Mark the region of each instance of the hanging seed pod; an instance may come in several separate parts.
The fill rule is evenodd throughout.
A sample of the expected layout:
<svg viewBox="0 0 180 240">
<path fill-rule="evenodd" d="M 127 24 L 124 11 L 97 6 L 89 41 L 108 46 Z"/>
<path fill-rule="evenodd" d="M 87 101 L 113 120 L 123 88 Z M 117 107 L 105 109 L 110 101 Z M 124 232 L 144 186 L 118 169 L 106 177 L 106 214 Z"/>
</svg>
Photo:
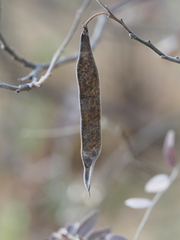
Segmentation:
<svg viewBox="0 0 180 240">
<path fill-rule="evenodd" d="M 92 173 L 95 162 L 100 154 L 101 148 L 101 114 L 100 91 L 100 87 L 98 71 L 94 59 L 91 48 L 88 31 L 87 25 L 83 25 L 83 31 L 81 37 L 80 51 L 77 63 L 77 78 L 79 89 L 79 96 L 81 116 L 81 157 L 83 162 L 84 168 L 84 183 L 89 193 L 90 193 L 90 185 Z"/>
</svg>

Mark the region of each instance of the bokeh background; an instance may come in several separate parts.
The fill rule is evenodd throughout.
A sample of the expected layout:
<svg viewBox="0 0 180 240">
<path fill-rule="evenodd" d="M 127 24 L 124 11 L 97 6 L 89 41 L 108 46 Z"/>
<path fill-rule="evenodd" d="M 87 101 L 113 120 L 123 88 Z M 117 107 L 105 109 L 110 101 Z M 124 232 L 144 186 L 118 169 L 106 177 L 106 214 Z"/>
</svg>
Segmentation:
<svg viewBox="0 0 180 240">
<path fill-rule="evenodd" d="M 144 192 L 144 185 L 155 173 L 171 173 L 162 155 L 162 149 L 164 137 L 169 129 L 174 129 L 176 133 L 176 152 L 177 162 L 179 157 L 180 113 L 180 68 L 178 64 L 163 60 L 148 48 L 135 41 L 129 39 L 127 32 L 115 22 L 109 20 L 100 41 L 93 52 L 100 73 L 103 122 L 103 141 L 102 152 L 95 166 L 92 182 L 91 195 L 89 200 L 82 181 L 83 170 L 80 153 L 79 115 L 78 94 L 75 70 L 76 61 L 61 66 L 53 72 L 52 76 L 41 88 L 28 92 L 15 93 L 4 89 L 0 89 L 0 238 L 4 240 L 36 240 L 45 238 L 68 222 L 74 222 L 79 220 L 93 209 L 99 209 L 101 213 L 98 227 L 110 226 L 115 233 L 122 234 L 132 239 L 143 216 L 145 210 L 134 210 L 124 206 L 123 202 L 129 197 L 146 197 L 152 199 L 153 195 Z M 1 30 L 7 42 L 20 55 L 33 62 L 46 62 L 50 61 L 54 53 L 66 36 L 72 24 L 76 11 L 82 4 L 83 0 L 2 0 L 2 15 Z M 132 1 L 115 14 L 118 18 L 122 18 L 132 31 L 145 40 L 149 39 L 164 52 L 173 56 L 180 55 L 180 30 L 179 19 L 180 4 L 178 0 L 146 0 Z M 179 179 L 178 178 L 154 208 L 140 239 L 148 240 L 152 239 L 159 240 L 179 239 L 180 227 Z M 15 61 L 4 51 L 0 49 L 0 81 L 18 86 L 17 79 L 28 74 L 30 69 L 25 68 Z M 63 54 L 67 55 L 72 53 L 78 49 L 82 23 L 102 8 L 93 0 L 84 13 L 79 26 L 73 38 L 66 48 Z M 103 0 L 109 6 L 118 2 L 118 0 Z M 90 34 L 96 23 L 96 19 L 89 24 Z"/>
</svg>

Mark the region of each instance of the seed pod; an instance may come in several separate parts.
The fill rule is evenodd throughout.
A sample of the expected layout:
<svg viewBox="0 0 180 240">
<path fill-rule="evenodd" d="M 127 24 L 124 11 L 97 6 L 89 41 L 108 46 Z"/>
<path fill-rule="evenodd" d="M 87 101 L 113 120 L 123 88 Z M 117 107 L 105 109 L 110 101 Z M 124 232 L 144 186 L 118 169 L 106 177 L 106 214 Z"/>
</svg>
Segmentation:
<svg viewBox="0 0 180 240">
<path fill-rule="evenodd" d="M 100 87 L 98 71 L 94 59 L 91 48 L 88 31 L 87 25 L 83 25 L 83 31 L 81 37 L 80 51 L 77 63 L 77 78 L 79 89 L 79 96 L 81 116 L 81 156 L 84 167 L 84 183 L 89 193 L 90 191 L 90 185 L 92 173 L 95 162 L 100 154 L 101 148 L 101 114 L 100 91 Z"/>
</svg>

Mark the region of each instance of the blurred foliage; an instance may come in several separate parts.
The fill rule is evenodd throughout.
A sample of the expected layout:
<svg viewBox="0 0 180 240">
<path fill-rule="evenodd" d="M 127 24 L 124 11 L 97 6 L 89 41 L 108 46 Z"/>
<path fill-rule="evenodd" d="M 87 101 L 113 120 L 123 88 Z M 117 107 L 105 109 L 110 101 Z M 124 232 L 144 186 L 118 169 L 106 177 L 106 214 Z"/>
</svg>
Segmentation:
<svg viewBox="0 0 180 240">
<path fill-rule="evenodd" d="M 28 233 L 28 230 L 30 222 L 30 212 L 28 208 L 27 210 L 27 206 L 25 206 L 23 202 L 16 202 L 15 200 L 12 202 L 8 202 L 5 204 L 4 205 L 2 210 L 1 211 L 0 222 L 0 226 L 1 238 L 4 239 L 23 239 L 21 240 L 25 239 Z"/>
<path fill-rule="evenodd" d="M 111 226 L 116 233 L 123 234 L 131 240 L 143 216 L 144 210 L 131 210 L 123 205 L 124 200 L 130 197 L 148 197 L 143 191 L 144 185 L 149 178 L 156 173 L 163 172 L 170 173 L 162 157 L 162 148 L 163 140 L 167 130 L 173 128 L 177 134 L 177 159 L 179 155 L 179 118 L 180 98 L 179 65 L 162 60 L 149 49 L 134 41 L 130 40 L 127 33 L 115 22 L 109 20 L 102 39 L 94 51 L 94 55 L 100 73 L 103 114 L 110 123 L 103 131 L 103 146 L 102 153 L 96 164 L 93 176 L 91 197 L 88 201 L 86 191 L 83 185 L 82 174 L 83 170 L 80 155 L 80 138 L 79 133 L 57 138 L 26 138 L 22 136 L 23 129 L 37 129 L 62 128 L 79 124 L 78 95 L 75 72 L 76 62 L 64 65 L 54 71 L 52 76 L 41 88 L 19 94 L 1 89 L 0 114 L 0 213 L 0 235 L 3 240 L 42 239 L 48 236 L 68 222 L 74 222 L 78 220 L 92 209 L 98 208 L 102 211 L 99 226 Z M 2 2 L 3 6 L 2 19 L 2 31 L 8 43 L 22 56 L 34 62 L 50 60 L 54 52 L 59 46 L 69 31 L 76 11 L 83 1 L 57 0 L 19 0 L 13 1 L 7 0 Z M 150 39 L 155 44 L 171 34 L 178 35 L 179 27 L 179 0 L 142 0 L 136 3 L 127 5 L 116 16 L 122 18 L 134 32 L 144 39 Z M 174 239 L 179 235 L 180 214 L 179 193 L 179 180 L 177 180 L 155 208 L 142 235 L 142 239 L 161 239 L 165 240 Z M 13 60 L 4 52 L 0 50 L 0 71 L 1 81 L 12 84 L 17 85 L 17 79 L 26 75 L 30 71 Z M 73 38 L 63 54 L 68 54 L 78 49 L 81 27 L 85 20 L 101 7 L 93 0 L 84 14 L 80 24 Z M 136 160 L 131 161 L 132 157 L 120 130 L 122 126 L 130 139 L 138 135 L 138 141 L 132 142 L 134 151 L 148 142 L 147 146 L 135 156 Z M 118 1 L 103 0 L 108 6 Z M 95 19 L 90 25 L 90 33 L 95 25 Z M 152 122 L 154 123 L 143 133 L 144 128 Z M 180 53 L 178 45 L 175 55 Z M 161 120 L 156 124 L 152 121 Z"/>
</svg>

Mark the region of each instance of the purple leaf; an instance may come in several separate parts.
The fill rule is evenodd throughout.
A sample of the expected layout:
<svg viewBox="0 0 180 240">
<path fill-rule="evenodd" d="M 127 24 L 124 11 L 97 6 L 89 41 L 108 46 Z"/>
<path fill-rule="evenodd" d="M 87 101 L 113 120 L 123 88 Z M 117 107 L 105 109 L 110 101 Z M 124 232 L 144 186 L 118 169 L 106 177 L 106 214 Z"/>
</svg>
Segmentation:
<svg viewBox="0 0 180 240">
<path fill-rule="evenodd" d="M 111 229 L 109 228 L 103 228 L 92 232 L 86 239 L 87 240 L 94 240 L 97 239 L 95 240 L 99 239 L 100 240 L 105 238 L 105 236 L 111 232 Z"/>
<path fill-rule="evenodd" d="M 97 222 L 99 217 L 99 213 L 97 211 L 93 211 L 80 221 L 80 225 L 76 232 L 77 235 L 81 237 L 84 237 L 86 235 L 93 229 Z"/>
<path fill-rule="evenodd" d="M 128 240 L 128 239 L 121 235 L 113 234 L 109 233 L 111 234 L 106 235 L 105 240 Z"/>
<path fill-rule="evenodd" d="M 175 159 L 175 147 L 174 149 L 175 141 L 175 132 L 173 130 L 169 130 L 166 135 L 163 146 L 163 154 L 165 159 L 166 159 L 168 166 L 173 167 L 174 167 L 176 162 Z"/>
<path fill-rule="evenodd" d="M 170 183 L 169 176 L 165 174 L 158 174 L 153 177 L 146 183 L 145 187 L 145 191 L 149 193 L 152 193 L 161 192 L 167 189 L 168 188 Z"/>
<path fill-rule="evenodd" d="M 124 203 L 125 205 L 131 208 L 138 209 L 149 208 L 147 207 L 151 206 L 151 201 L 150 199 L 142 198 L 129 198 L 131 199 L 127 199 Z"/>
</svg>

